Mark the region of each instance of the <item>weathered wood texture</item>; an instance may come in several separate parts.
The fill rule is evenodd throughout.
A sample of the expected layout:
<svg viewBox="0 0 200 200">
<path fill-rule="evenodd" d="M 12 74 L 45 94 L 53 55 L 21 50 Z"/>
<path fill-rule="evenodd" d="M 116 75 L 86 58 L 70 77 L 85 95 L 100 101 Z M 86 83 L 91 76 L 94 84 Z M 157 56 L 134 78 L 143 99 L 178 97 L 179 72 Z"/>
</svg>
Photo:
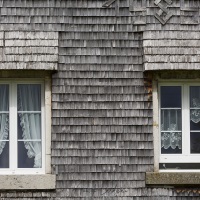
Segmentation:
<svg viewBox="0 0 200 200">
<path fill-rule="evenodd" d="M 58 32 L 37 32 L 31 31 L 33 32 L 19 31 L 2 31 L 0 34 L 0 69 L 5 69 L 9 70 L 18 69 L 27 69 L 32 70 L 36 69 L 39 70 L 56 70 L 58 61 Z"/>
<path fill-rule="evenodd" d="M 176 69 L 189 70 L 200 70 L 200 55 L 199 57 L 200 49 L 200 39 L 199 32 L 195 31 L 146 31 L 144 34 L 143 47 L 144 45 L 144 70 L 165 70 L 167 69 L 172 70 Z"/>
<path fill-rule="evenodd" d="M 163 0 L 158 4 L 156 10 L 159 10 L 160 5 L 164 5 L 167 7 L 166 12 L 173 15 L 166 21 L 164 26 L 161 25 L 163 16 L 159 17 L 162 18 L 159 20 L 156 15 L 148 16 L 149 23 L 147 24 L 143 42 L 144 50 L 144 70 L 177 70 L 200 70 L 200 59 L 199 54 L 200 48 L 199 25 L 199 11 L 200 1 L 196 0 L 190 1 L 186 0 L 174 1 L 176 0 L 171 1 L 172 3 L 167 3 Z M 149 13 L 153 14 L 154 10 L 149 8 Z M 161 8 L 160 10 L 165 10 Z M 153 5 L 152 6 L 156 5 L 156 3 Z"/>
<path fill-rule="evenodd" d="M 0 192 L 1 199 L 42 199 L 93 200 L 97 199 L 120 200 L 189 200 L 195 200 L 199 199 L 197 190 L 186 189 L 182 191 L 170 188 L 146 188 L 145 183 L 145 172 L 153 170 L 152 106 L 151 97 L 151 83 L 143 75 L 143 53 L 149 49 L 156 51 L 153 46 L 146 46 L 143 52 L 143 31 L 177 31 L 199 31 L 199 25 L 192 26 L 185 24 L 181 24 L 180 1 L 176 0 L 168 7 L 174 15 L 168 19 L 164 27 L 154 15 L 159 9 L 153 0 L 123 0 L 109 1 L 108 6 L 103 7 L 107 0 L 0 0 L 0 30 L 9 33 L 15 31 L 54 31 L 59 32 L 58 71 L 52 77 L 52 169 L 57 176 L 56 191 L 47 192 L 28 191 L 16 192 Z M 6 50 L 12 53 L 16 51 L 21 52 L 25 49 L 16 50 L 18 42 Z M 188 46 L 188 52 L 193 51 L 192 46 Z M 16 35 L 16 40 L 21 40 L 20 35 Z M 148 82 L 148 87 L 144 84 Z"/>
</svg>

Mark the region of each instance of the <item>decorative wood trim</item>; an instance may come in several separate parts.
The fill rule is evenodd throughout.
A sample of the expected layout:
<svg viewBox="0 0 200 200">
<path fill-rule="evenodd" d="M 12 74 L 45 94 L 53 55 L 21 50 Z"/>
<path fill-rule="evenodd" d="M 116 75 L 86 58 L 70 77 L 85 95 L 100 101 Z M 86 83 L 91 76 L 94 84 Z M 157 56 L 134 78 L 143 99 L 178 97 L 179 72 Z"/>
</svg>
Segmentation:
<svg viewBox="0 0 200 200">
<path fill-rule="evenodd" d="M 160 20 L 160 23 L 164 25 L 173 15 L 168 9 L 168 5 L 172 4 L 172 0 L 155 0 L 154 3 L 156 5 L 161 9 L 154 15 L 158 20 L 159 22 Z"/>
<path fill-rule="evenodd" d="M 116 1 L 117 0 L 107 0 L 109 1 L 105 1 L 107 2 L 103 4 L 102 7 L 108 7 Z"/>
</svg>

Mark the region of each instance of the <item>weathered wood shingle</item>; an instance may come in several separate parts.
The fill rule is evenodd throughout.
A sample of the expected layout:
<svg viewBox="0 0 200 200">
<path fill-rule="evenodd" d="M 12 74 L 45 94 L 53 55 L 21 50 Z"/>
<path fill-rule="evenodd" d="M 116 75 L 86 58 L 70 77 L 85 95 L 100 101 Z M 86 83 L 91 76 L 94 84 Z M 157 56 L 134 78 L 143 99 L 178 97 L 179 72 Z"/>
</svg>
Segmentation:
<svg viewBox="0 0 200 200">
<path fill-rule="evenodd" d="M 5 31 L 0 33 L 0 49 L 1 53 L 0 60 L 0 69 L 12 70 L 13 69 L 29 69 L 36 70 L 34 69 L 43 70 L 56 70 L 58 61 L 58 32 L 38 32 L 16 31 Z"/>
<path fill-rule="evenodd" d="M 200 50 L 200 40 L 199 35 L 197 31 L 148 31 L 144 33 L 144 39 L 143 43 L 144 49 L 144 70 L 167 70 L 165 69 L 173 70 L 177 69 L 188 70 L 199 70 L 200 68 L 199 66 L 200 60 L 199 54 Z"/>
<path fill-rule="evenodd" d="M 56 191 L 45 191 L 1 192 L 1 199 L 42 199 L 93 200 L 97 199 L 122 200 L 184 200 L 188 199 L 195 200 L 199 199 L 199 194 L 186 188 L 186 191 L 179 192 L 172 188 L 146 188 L 145 183 L 145 171 L 153 171 L 153 155 L 152 110 L 151 91 L 145 86 L 144 65 L 146 70 L 158 69 L 162 66 L 167 69 L 181 69 L 190 68 L 199 69 L 199 26 L 190 15 L 190 11 L 184 9 L 190 6 L 194 7 L 200 1 L 184 1 L 174 0 L 172 5 L 167 6 L 172 15 L 163 27 L 154 14 L 160 10 L 153 0 L 115 0 L 107 7 L 102 7 L 108 0 L 0 0 L 0 55 L 3 50 L 5 54 L 3 62 L 0 61 L 0 66 L 9 69 L 29 69 L 55 69 L 57 63 L 57 72 L 52 75 L 52 170 L 57 176 Z M 188 20 L 193 20 L 194 25 L 188 25 Z M 30 60 L 32 64 L 26 65 Z M 193 11 L 196 16 L 197 11 Z M 50 61 L 55 64 L 50 65 Z"/>
</svg>

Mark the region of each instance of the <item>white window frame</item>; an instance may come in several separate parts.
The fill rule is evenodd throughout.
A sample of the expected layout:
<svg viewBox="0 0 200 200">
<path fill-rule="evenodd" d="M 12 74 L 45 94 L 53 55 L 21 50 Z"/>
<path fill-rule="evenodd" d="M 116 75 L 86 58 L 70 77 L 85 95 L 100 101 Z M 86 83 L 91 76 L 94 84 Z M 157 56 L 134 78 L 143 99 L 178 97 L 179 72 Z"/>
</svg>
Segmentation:
<svg viewBox="0 0 200 200">
<path fill-rule="evenodd" d="M 32 71 L 23 71 L 25 70 L 13 72 L 12 69 L 8 71 L 3 71 L 0 78 L 0 82 L 3 83 L 13 81 L 26 82 L 28 83 L 36 81 L 43 83 L 44 93 L 44 119 L 45 133 L 44 132 L 45 139 L 45 151 L 42 152 L 45 154 L 44 160 L 45 158 L 44 165 L 44 173 L 31 173 L 23 170 L 23 173 L 16 172 L 12 173 L 12 171 L 0 171 L 0 180 L 1 178 L 0 190 L 39 190 L 47 190 L 56 188 L 56 176 L 53 170 L 52 172 L 51 157 L 51 95 L 52 84 L 51 81 L 51 73 L 47 72 L 42 72 L 38 70 Z"/>
<path fill-rule="evenodd" d="M 35 80 L 31 79 L 25 80 L 27 79 L 21 80 L 14 80 L 12 79 L 8 81 L 0 81 L 0 84 L 5 84 L 9 85 L 9 168 L 0 168 L 0 174 L 45 174 L 46 162 L 46 147 L 45 140 L 46 142 L 45 125 L 45 85 L 44 80 Z M 18 159 L 17 154 L 17 143 L 18 139 L 17 132 L 17 85 L 20 84 L 40 84 L 41 86 L 41 132 L 42 138 L 41 136 L 42 148 L 42 168 L 17 168 Z"/>
<path fill-rule="evenodd" d="M 199 172 L 200 170 L 196 169 L 189 169 L 183 170 L 173 169 L 169 169 L 165 170 L 159 169 L 159 163 L 196 163 L 200 162 L 200 154 L 190 154 L 190 114 L 189 93 L 189 87 L 192 86 L 200 86 L 199 82 L 183 80 L 178 81 L 166 80 L 163 81 L 161 80 L 158 85 L 154 80 L 153 85 L 153 101 L 154 117 L 153 115 L 154 121 L 154 146 L 155 160 L 154 167 L 155 167 L 154 171 L 167 172 L 175 172 L 179 171 L 184 172 L 184 171 L 189 172 L 187 171 Z M 182 90 L 181 98 L 182 104 L 182 154 L 161 154 L 161 127 L 160 129 L 161 121 L 160 94 L 160 87 L 162 86 L 181 86 Z"/>
</svg>

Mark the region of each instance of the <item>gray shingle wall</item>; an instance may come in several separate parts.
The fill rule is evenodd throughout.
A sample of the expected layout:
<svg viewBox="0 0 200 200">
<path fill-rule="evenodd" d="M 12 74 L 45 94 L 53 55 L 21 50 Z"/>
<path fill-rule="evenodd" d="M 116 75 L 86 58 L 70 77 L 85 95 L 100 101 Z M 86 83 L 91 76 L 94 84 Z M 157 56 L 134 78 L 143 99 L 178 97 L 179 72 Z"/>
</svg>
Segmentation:
<svg viewBox="0 0 200 200">
<path fill-rule="evenodd" d="M 200 59 L 199 55 L 200 49 L 200 41 L 199 32 L 195 31 L 174 31 L 168 30 L 170 31 L 146 31 L 144 34 L 143 47 L 144 45 L 144 70 L 164 70 L 168 69 L 173 70 L 173 69 L 192 70 L 200 70 Z"/>
<path fill-rule="evenodd" d="M 17 69 L 42 70 L 56 70 L 58 61 L 58 32 L 43 32 L 9 31 L 2 31 L 0 34 L 0 69 L 4 69 L 13 70 Z"/>
<path fill-rule="evenodd" d="M 165 26 L 161 25 L 154 15 L 158 9 L 152 0 L 118 0 L 114 1 L 109 7 L 101 7 L 107 1 L 100 0 L 0 0 L 0 30 L 7 31 L 59 31 L 58 70 L 52 77 L 52 169 L 57 176 L 56 191 L 43 191 L 1 192 L 1 199 L 65 199 L 70 200 L 74 199 L 81 200 L 107 199 L 112 200 L 195 200 L 199 199 L 198 188 L 193 190 L 189 189 L 181 190 L 168 188 L 146 188 L 145 183 L 145 171 L 153 171 L 152 111 L 151 92 L 144 84 L 150 81 L 143 75 L 143 32 L 145 28 L 149 31 L 198 30 L 198 26 L 180 25 L 180 2 L 175 0 L 170 9 L 174 12 L 174 16 L 170 18 Z M 12 47 L 6 50 L 10 52 L 16 51 Z M 152 46 L 150 51 L 157 51 Z"/>
<path fill-rule="evenodd" d="M 143 36 L 144 56 L 144 70 L 172 70 L 176 69 L 189 70 L 199 70 L 199 62 L 200 64 L 199 52 L 200 48 L 199 47 L 200 42 L 199 33 L 200 26 L 199 15 L 199 11 L 200 1 L 196 0 L 191 1 L 185 0 L 181 0 L 179 1 L 173 0 L 171 4 L 164 1 L 159 1 L 165 7 L 167 11 L 166 15 L 171 13 L 171 17 L 165 22 L 164 27 L 161 23 L 165 17 L 159 16 L 159 12 L 163 10 L 160 5 L 153 3 L 157 1 L 153 1 L 149 4 L 148 13 L 148 18 L 147 22 L 146 29 Z"/>
</svg>

